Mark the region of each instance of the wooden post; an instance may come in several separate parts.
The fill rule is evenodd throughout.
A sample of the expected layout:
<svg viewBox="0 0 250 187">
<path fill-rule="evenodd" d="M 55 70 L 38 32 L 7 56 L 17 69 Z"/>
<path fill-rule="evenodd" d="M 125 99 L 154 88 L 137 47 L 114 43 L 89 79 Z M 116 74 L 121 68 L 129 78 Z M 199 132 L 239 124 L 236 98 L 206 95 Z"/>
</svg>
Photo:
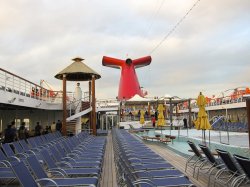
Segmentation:
<svg viewBox="0 0 250 187">
<path fill-rule="evenodd" d="M 150 106 L 150 102 L 148 102 L 148 118 L 149 122 L 151 119 L 151 115 Z"/>
<path fill-rule="evenodd" d="M 89 102 L 91 102 L 91 81 L 89 81 Z"/>
<path fill-rule="evenodd" d="M 250 147 L 250 98 L 246 98 L 246 105 L 247 113 L 248 125 L 248 129 L 249 143 L 249 149 Z"/>
<path fill-rule="evenodd" d="M 63 103 L 63 116 L 62 129 L 62 133 L 65 137 L 67 135 L 66 124 L 67 111 L 66 106 L 66 74 L 63 74 L 63 99 L 62 97 Z"/>
<path fill-rule="evenodd" d="M 89 103 L 92 108 L 91 96 L 92 92 L 91 91 L 92 87 L 91 89 L 91 81 L 89 81 Z M 89 115 L 89 128 L 93 130 L 92 125 L 92 111 Z"/>
<path fill-rule="evenodd" d="M 92 123 L 93 135 L 97 136 L 96 135 L 96 108 L 95 93 L 95 77 L 96 76 L 92 75 Z"/>
<path fill-rule="evenodd" d="M 173 130 L 173 115 L 172 117 L 173 113 L 173 109 L 172 102 L 172 98 L 169 99 L 170 103 L 170 129 Z"/>
<path fill-rule="evenodd" d="M 190 130 L 192 126 L 191 110 L 191 99 L 188 100 L 188 105 L 189 119 L 189 125 L 188 123 Z"/>
</svg>

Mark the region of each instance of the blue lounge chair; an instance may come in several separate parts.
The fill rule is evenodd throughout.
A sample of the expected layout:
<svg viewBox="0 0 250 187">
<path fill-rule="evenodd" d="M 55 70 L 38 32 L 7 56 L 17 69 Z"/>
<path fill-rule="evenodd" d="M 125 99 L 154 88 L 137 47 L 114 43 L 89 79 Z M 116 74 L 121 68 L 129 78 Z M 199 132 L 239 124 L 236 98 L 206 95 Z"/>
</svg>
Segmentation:
<svg viewBox="0 0 250 187">
<path fill-rule="evenodd" d="M 86 180 L 81 178 L 71 179 L 66 178 L 58 179 L 54 180 L 46 177 L 47 176 L 45 172 L 44 178 L 39 179 L 35 180 L 32 176 L 29 170 L 22 161 L 19 162 L 11 163 L 11 166 L 14 172 L 14 173 L 22 186 L 25 187 L 30 187 L 49 186 L 78 186 L 76 185 L 84 186 L 85 183 L 86 185 L 87 186 L 91 186 L 95 187 L 97 183 L 97 179 L 95 178 L 88 180 L 88 177 Z M 42 177 L 43 173 L 39 173 L 39 177 L 41 175 Z"/>
<path fill-rule="evenodd" d="M 58 164 L 66 165 L 69 164 L 73 167 L 86 168 L 100 168 L 101 166 L 101 164 L 97 162 L 76 162 L 75 160 L 71 160 L 67 161 L 62 160 L 62 156 L 60 154 L 53 145 L 51 148 L 50 146 L 50 150 L 54 159 L 55 159 Z"/>
<path fill-rule="evenodd" d="M 46 164 L 49 170 L 54 171 L 59 171 L 69 176 L 86 176 L 84 175 L 89 176 L 100 176 L 101 174 L 101 169 L 99 168 L 74 168 L 70 165 L 66 165 L 69 167 L 65 167 L 63 168 L 58 166 L 50 156 L 48 151 L 45 149 L 41 151 L 41 154 L 43 158 L 43 160 Z"/>
<path fill-rule="evenodd" d="M 14 174 L 13 173 L 12 169 L 10 167 L 10 163 L 7 159 L 7 158 L 4 154 L 0 148 L 0 183 L 1 185 L 1 180 L 3 184 L 8 184 L 10 183 L 16 178 Z"/>
<path fill-rule="evenodd" d="M 8 143 L 4 143 L 6 144 L 2 144 L 2 148 L 4 152 L 8 158 L 17 157 L 20 159 L 24 159 L 28 156 L 26 154 L 20 153 L 15 153 L 10 146 L 10 144 Z"/>
</svg>

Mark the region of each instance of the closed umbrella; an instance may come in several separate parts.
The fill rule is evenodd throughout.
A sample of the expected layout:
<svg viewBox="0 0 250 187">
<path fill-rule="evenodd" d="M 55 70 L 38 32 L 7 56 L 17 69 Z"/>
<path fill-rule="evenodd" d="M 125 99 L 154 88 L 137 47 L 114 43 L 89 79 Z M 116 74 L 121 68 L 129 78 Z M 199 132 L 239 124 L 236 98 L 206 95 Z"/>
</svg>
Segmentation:
<svg viewBox="0 0 250 187">
<path fill-rule="evenodd" d="M 206 143 L 205 138 L 205 131 L 211 129 L 211 126 L 209 122 L 207 114 L 205 110 L 205 107 L 207 103 L 205 96 L 200 92 L 200 93 L 197 99 L 197 104 L 199 108 L 199 110 L 197 118 L 194 122 L 196 129 L 199 130 L 201 129 L 202 131 L 202 141 L 203 139 L 204 143 Z"/>
<path fill-rule="evenodd" d="M 142 127 L 145 122 L 145 121 L 144 117 L 145 113 L 142 109 L 142 111 L 140 111 L 140 124 L 142 124 Z"/>
<path fill-rule="evenodd" d="M 158 111 L 158 115 L 157 126 L 160 127 L 161 127 L 161 135 L 162 133 L 162 126 L 166 125 L 165 124 L 165 121 L 163 113 L 164 109 L 163 105 L 161 104 L 159 104 L 157 109 Z"/>
</svg>

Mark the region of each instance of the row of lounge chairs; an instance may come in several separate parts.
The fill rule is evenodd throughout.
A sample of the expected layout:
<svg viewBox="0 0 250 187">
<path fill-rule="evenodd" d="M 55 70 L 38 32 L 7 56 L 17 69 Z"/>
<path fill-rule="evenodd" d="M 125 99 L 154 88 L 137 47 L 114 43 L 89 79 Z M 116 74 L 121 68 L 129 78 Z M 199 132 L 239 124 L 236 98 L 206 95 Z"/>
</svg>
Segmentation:
<svg viewBox="0 0 250 187">
<path fill-rule="evenodd" d="M 106 138 L 102 137 L 95 137 L 91 136 L 86 133 L 81 133 L 72 137 L 65 138 L 58 132 L 56 133 L 52 133 L 27 139 L 27 142 L 24 140 L 17 141 L 12 143 L 2 144 L 0 151 L 0 184 L 8 184 L 14 181 L 18 181 L 22 187 L 51 186 L 99 186 L 102 171 L 103 159 L 105 150 Z"/>
<path fill-rule="evenodd" d="M 114 150 L 114 155 L 116 166 L 117 180 L 119 186 L 125 185 L 128 187 L 140 186 L 141 187 L 148 187 L 171 186 L 194 186 L 184 174 L 178 170 L 164 159 L 160 156 L 154 152 L 139 140 L 125 130 L 117 129 L 112 129 L 113 140 Z"/>
<path fill-rule="evenodd" d="M 250 159 L 239 155 L 232 155 L 228 152 L 224 150 L 216 149 L 216 153 L 212 153 L 208 147 L 199 143 L 200 151 L 192 141 L 186 141 L 189 145 L 194 153 L 194 155 L 190 156 L 187 160 L 185 168 L 185 172 L 189 167 L 193 173 L 193 177 L 196 177 L 198 181 L 200 173 L 208 175 L 208 186 L 211 186 L 211 180 L 214 176 L 214 186 L 218 184 L 222 186 L 230 186 L 234 187 L 245 186 L 250 186 Z M 215 157 L 215 154 L 218 155 L 218 158 Z"/>
<path fill-rule="evenodd" d="M 248 130 L 248 125 L 247 123 L 239 122 L 225 122 L 221 120 L 213 124 L 212 129 L 213 127 L 213 130 L 231 131 L 234 132 L 247 132 Z"/>
</svg>

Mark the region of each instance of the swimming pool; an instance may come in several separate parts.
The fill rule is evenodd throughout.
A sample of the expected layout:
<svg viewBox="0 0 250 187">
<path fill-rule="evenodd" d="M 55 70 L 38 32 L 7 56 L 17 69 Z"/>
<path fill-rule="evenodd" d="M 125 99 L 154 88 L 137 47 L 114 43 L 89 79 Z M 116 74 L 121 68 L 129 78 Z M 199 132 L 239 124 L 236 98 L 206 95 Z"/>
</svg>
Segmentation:
<svg viewBox="0 0 250 187">
<path fill-rule="evenodd" d="M 160 134 L 163 138 L 165 135 L 169 135 L 176 136 L 176 138 L 173 142 L 173 145 L 172 143 L 164 144 L 159 142 L 153 141 L 156 143 L 158 143 L 162 145 L 162 146 L 172 150 L 177 153 L 185 157 L 187 157 L 193 153 L 189 152 L 190 148 L 188 144 L 187 145 L 187 140 L 189 140 L 193 142 L 198 146 L 198 144 L 202 143 L 201 136 L 201 131 L 195 130 L 196 129 L 192 129 L 187 132 L 187 130 L 179 130 L 181 131 L 175 130 L 150 130 L 142 132 L 137 133 L 136 135 L 140 138 L 145 135 L 154 137 L 156 134 Z M 246 157 L 250 158 L 250 148 L 245 146 L 248 144 L 248 134 L 246 133 L 238 133 L 230 132 L 230 136 L 229 143 L 231 144 L 226 144 L 221 141 L 227 142 L 227 133 L 225 132 L 221 132 L 221 138 L 218 137 L 218 132 L 216 131 L 210 131 L 210 143 L 208 140 L 208 133 L 207 131 L 206 138 L 206 144 L 210 149 L 211 151 L 215 151 L 215 149 L 221 149 L 230 152 L 233 156 L 233 154 L 237 154 Z"/>
</svg>

